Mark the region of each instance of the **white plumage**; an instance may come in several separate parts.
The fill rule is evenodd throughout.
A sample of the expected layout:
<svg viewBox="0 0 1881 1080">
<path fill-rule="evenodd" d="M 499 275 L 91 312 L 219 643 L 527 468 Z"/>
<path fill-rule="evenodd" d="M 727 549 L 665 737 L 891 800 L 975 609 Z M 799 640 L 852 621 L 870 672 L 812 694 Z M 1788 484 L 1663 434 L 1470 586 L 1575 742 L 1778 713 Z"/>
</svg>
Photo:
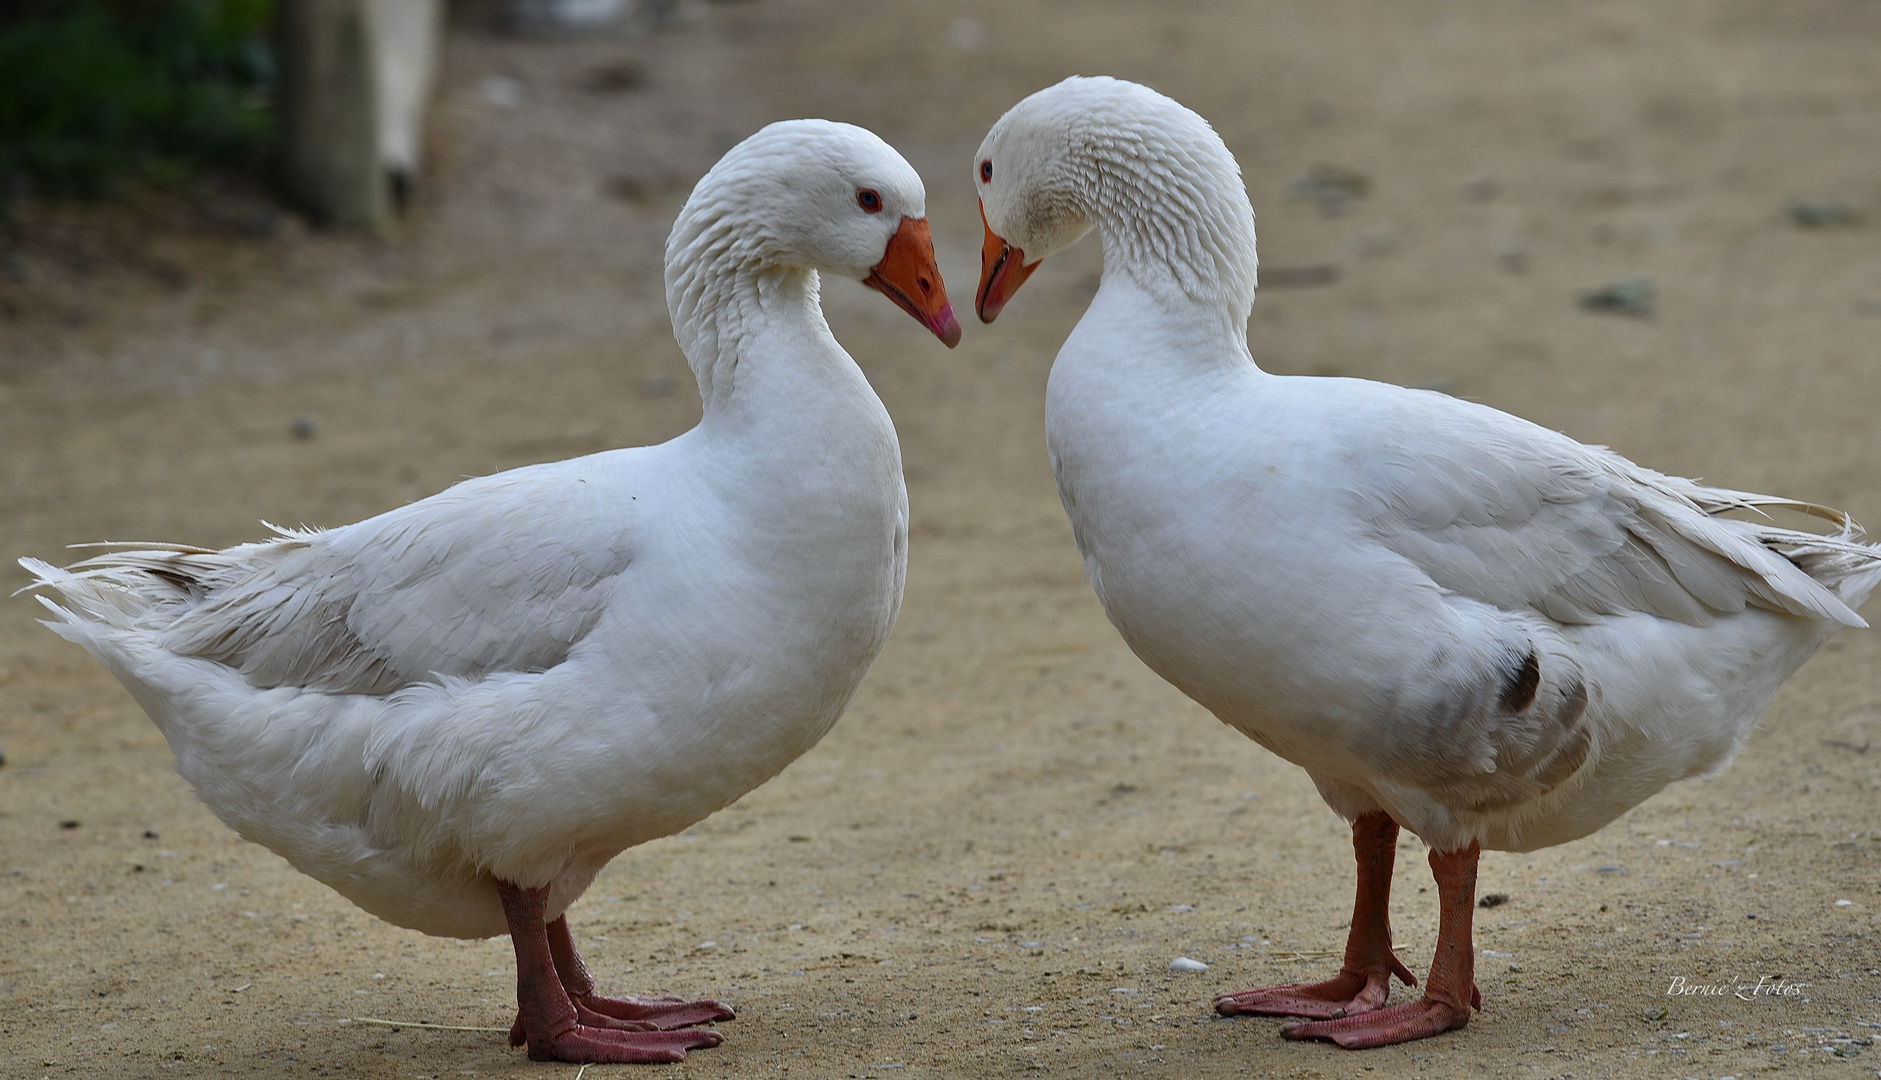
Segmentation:
<svg viewBox="0 0 1881 1080">
<path fill-rule="evenodd" d="M 1149 89 L 1111 79 L 1072 79 L 1027 98 L 996 123 L 975 160 L 988 237 L 978 307 L 989 322 L 1039 260 L 1095 227 L 1106 250 L 1103 283 L 1051 369 L 1046 432 L 1058 486 L 1091 580 L 1112 621 L 1144 662 L 1228 723 L 1309 772 L 1329 805 L 1361 826 L 1415 831 L 1440 855 L 1467 853 L 1471 882 L 1477 847 L 1525 851 L 1585 836 L 1671 782 L 1722 768 L 1782 683 L 1837 627 L 1865 625 L 1854 611 L 1881 579 L 1881 555 L 1836 511 L 1673 479 L 1496 410 L 1437 394 L 1360 380 L 1271 376 L 1251 362 L 1245 332 L 1256 279 L 1253 217 L 1234 160 L 1202 118 Z M 1383 1005 L 1389 925 L 1354 916 L 1356 985 L 1249 992 L 1223 1009 L 1337 1017 Z M 1430 1008 L 1298 1029 L 1358 1046 L 1417 1037 L 1467 1020 L 1470 972 L 1432 971 L 1431 996 L 1461 995 L 1435 1028 Z M 1719 515 L 1778 506 L 1828 517 L 1842 528 L 1829 537 Z M 1360 859 L 1380 858 L 1388 890 L 1390 851 L 1361 836 Z M 1460 888 L 1462 867 L 1444 864 L 1438 878 Z"/>
<path fill-rule="evenodd" d="M 550 925 L 619 851 L 690 826 L 763 782 L 816 743 L 838 717 L 888 635 L 900 602 L 906 563 L 907 507 L 896 434 L 879 399 L 821 318 L 818 270 L 929 297 L 917 312 L 939 333 L 954 326 L 927 241 L 921 180 L 889 146 L 857 127 L 805 120 L 773 125 L 734 149 L 700 182 L 675 226 L 666 256 L 675 327 L 705 394 L 700 425 L 663 445 L 619 450 L 482 477 L 350 527 L 296 532 L 222 551 L 156 544 L 102 555 L 64 571 L 31 559 L 22 562 L 61 597 L 49 626 L 109 666 L 164 731 L 182 774 L 223 821 L 382 918 L 432 934 L 475 938 L 510 932 L 525 949 L 509 893 L 530 897 Z M 532 1054 L 580 1060 L 648 1060 L 551 1040 L 526 1031 Z M 582 1028 L 579 1037 L 624 1046 L 630 1033 Z M 674 1060 L 685 1048 L 654 1040 L 655 1059 Z"/>
</svg>

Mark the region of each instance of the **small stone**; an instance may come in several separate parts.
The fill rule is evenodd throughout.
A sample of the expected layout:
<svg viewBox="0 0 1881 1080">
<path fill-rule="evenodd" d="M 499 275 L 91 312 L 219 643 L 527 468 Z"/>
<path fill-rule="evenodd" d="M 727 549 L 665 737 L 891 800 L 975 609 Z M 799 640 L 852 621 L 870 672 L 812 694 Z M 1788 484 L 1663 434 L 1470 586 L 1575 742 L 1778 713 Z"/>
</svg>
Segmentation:
<svg viewBox="0 0 1881 1080">
<path fill-rule="evenodd" d="M 676 380 L 672 376 L 663 374 L 650 375 L 643 380 L 640 389 L 642 396 L 655 398 L 673 395 L 677 388 Z"/>
<path fill-rule="evenodd" d="M 492 74 L 484 78 L 479 85 L 480 94 L 485 102 L 494 107 L 504 109 L 516 109 L 523 105 L 526 95 L 525 83 L 514 76 L 506 74 Z"/>
<path fill-rule="evenodd" d="M 81 822 L 76 819 L 67 819 L 59 821 L 59 828 L 66 830 L 76 830 L 81 826 Z"/>
<path fill-rule="evenodd" d="M 1506 893 L 1488 893 L 1479 898 L 1477 904 L 1478 908 L 1488 909 L 1500 906 L 1508 902 L 1512 898 Z"/>
<path fill-rule="evenodd" d="M 290 427 L 290 432 L 294 438 L 301 440 L 310 440 L 316 435 L 317 425 L 315 418 L 310 414 L 300 414 L 293 418 Z"/>
<path fill-rule="evenodd" d="M 1186 957 L 1177 957 L 1169 963 L 1168 968 L 1173 971 L 1184 972 L 1201 972 L 1209 970 L 1210 965 L 1201 961 Z"/>
<path fill-rule="evenodd" d="M 603 192 L 610 197 L 628 203 L 644 203 L 652 199 L 657 193 L 655 185 L 642 176 L 627 174 L 622 174 L 607 178 L 602 185 Z"/>
<path fill-rule="evenodd" d="M 1579 299 L 1579 306 L 1586 310 L 1645 318 L 1653 313 L 1656 296 L 1655 284 L 1648 278 L 1636 276 L 1620 279 L 1582 293 Z"/>
<path fill-rule="evenodd" d="M 641 88 L 647 81 L 647 72 L 643 66 L 633 61 L 619 61 L 590 69 L 584 82 L 584 88 L 593 93 L 602 94 L 620 93 Z"/>
<path fill-rule="evenodd" d="M 1353 203 L 1369 194 L 1372 182 L 1370 177 L 1359 171 L 1339 165 L 1321 163 L 1293 181 L 1290 190 L 1293 199 L 1315 203 L 1324 217 L 1342 216 Z"/>
<path fill-rule="evenodd" d="M 1319 264 L 1306 266 L 1262 268 L 1259 273 L 1260 287 L 1266 289 L 1314 287 L 1336 285 L 1341 277 L 1341 269 L 1335 264 Z"/>
<path fill-rule="evenodd" d="M 1801 228 L 1819 229 L 1841 227 L 1851 227 L 1859 224 L 1859 216 L 1854 209 L 1845 203 L 1832 200 L 1814 200 L 1800 199 L 1792 202 L 1787 209 L 1787 214 L 1793 224 Z"/>
<path fill-rule="evenodd" d="M 1852 906 L 1853 901 L 1846 899 L 1839 899 L 1835 901 L 1835 906 L 1840 907 L 1847 907 Z"/>
<path fill-rule="evenodd" d="M 960 17 L 953 22 L 949 30 L 949 37 L 955 48 L 965 52 L 976 51 L 982 47 L 987 37 L 987 25 L 980 20 L 970 17 Z"/>
</svg>

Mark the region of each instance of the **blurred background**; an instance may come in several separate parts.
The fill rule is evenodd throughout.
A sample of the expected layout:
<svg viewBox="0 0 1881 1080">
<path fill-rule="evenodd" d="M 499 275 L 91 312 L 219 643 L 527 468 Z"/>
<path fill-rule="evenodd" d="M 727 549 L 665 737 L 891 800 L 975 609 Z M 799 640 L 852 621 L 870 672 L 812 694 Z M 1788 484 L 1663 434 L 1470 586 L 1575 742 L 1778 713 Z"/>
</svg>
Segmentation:
<svg viewBox="0 0 1881 1080">
<path fill-rule="evenodd" d="M 1273 372 L 1370 377 L 1480 400 L 1674 473 L 1836 505 L 1881 522 L 1881 3 L 1874 0 L 1165 0 L 6 0 L 0 3 L 0 555 L 56 558 L 80 540 L 244 543 L 277 524 L 340 525 L 433 493 L 465 475 L 673 437 L 697 420 L 698 398 L 667 321 L 660 270 L 665 233 L 692 184 L 730 146 L 772 120 L 815 115 L 870 126 L 926 178 L 937 254 L 958 311 L 970 306 L 980 241 L 970 157 L 990 123 L 1022 96 L 1076 72 L 1146 81 L 1208 117 L 1240 160 L 1259 222 L 1262 286 L 1248 334 L 1255 360 Z M 672 1075 L 1069 1076 L 1417 1075 L 1741 1075 L 1859 1051 L 1881 1021 L 1875 961 L 1881 650 L 1870 633 L 1841 635 L 1784 690 L 1748 752 L 1718 780 L 1675 786 L 1591 839 L 1532 855 L 1485 857 L 1482 888 L 1510 898 L 1477 922 L 1490 1009 L 1460 1035 L 1354 1056 L 1281 1042 L 1269 1022 L 1211 1022 L 1209 993 L 1321 975 L 1350 910 L 1349 838 L 1301 775 L 1185 701 L 1127 654 L 1084 583 L 1042 446 L 1043 386 L 1051 358 L 1095 289 L 1102 256 L 1089 242 L 1050 260 L 991 329 L 972 322 L 952 353 L 876 293 L 836 280 L 822 290 L 832 326 L 888 405 L 902 439 L 913 519 L 908 593 L 895 634 L 842 722 L 814 752 L 721 816 L 617 860 L 569 917 L 599 980 L 635 992 L 717 993 L 741 1008 L 725 1042 Z M 369 1030 L 354 1015 L 507 1026 L 503 944 L 435 942 L 376 922 L 215 823 L 174 775 L 162 740 L 108 674 L 33 622 L 34 604 L 20 597 L 0 609 L 0 1066 L 7 1074 L 456 1076 L 527 1068 L 494 1034 Z M 1810 1004 L 1666 1001 L 1663 982 L 1775 973 L 1818 987 Z M 1421 971 L 1436 927 L 1420 850 L 1405 848 L 1394 915 L 1407 964 Z M 1215 965 L 1198 976 L 1167 971 L 1177 954 Z"/>
<path fill-rule="evenodd" d="M 397 355 L 487 355 L 513 331 L 430 317 L 454 302 L 489 317 L 476 291 L 566 310 L 532 347 L 605 347 L 632 314 L 568 290 L 571 279 L 643 271 L 678 200 L 718 154 L 768 120 L 810 112 L 872 125 L 921 161 L 944 205 L 955 206 L 958 151 L 1015 97 L 1072 72 L 1111 72 L 1156 83 L 1210 116 L 1245 162 L 1262 222 L 1268 291 L 1334 289 L 1342 317 L 1318 320 L 1303 348 L 1337 367 L 1386 353 L 1409 365 L 1402 329 L 1378 335 L 1379 302 L 1357 295 L 1409 263 L 1457 285 L 1448 322 L 1493 318 L 1503 360 L 1530 363 L 1537 349 L 1509 334 L 1508 305 L 1540 296 L 1600 315 L 1621 342 L 1665 339 L 1635 332 L 1661 318 L 1742 311 L 1721 289 L 1716 258 L 1677 275 L 1658 265 L 1709 225 L 1726 261 L 1752 243 L 1804 243 L 1829 256 L 1862 248 L 1881 200 L 1870 152 L 1876 83 L 1865 53 L 1877 15 L 1867 0 L 1815 0 L 1768 17 L 1736 4 L 1676 6 L 1654 15 L 1439 4 L 1414 14 L 1378 13 L 1358 1 L 1330 6 L 1190 4 L 1154 11 L 1124 4 L 890 5 L 794 0 L 13 0 L 0 10 L 0 357 L 6 371 L 94 372 L 101 361 L 139 387 L 189 377 L 210 353 L 240 367 L 385 361 L 385 343 L 315 346 L 297 331 L 285 356 L 265 339 L 297 309 L 323 332 L 398 338 Z M 1844 284 L 1837 317 L 1881 318 L 1870 270 Z M 327 306 L 322 298 L 376 289 L 412 293 L 399 303 Z M 124 331 L 137 334 L 137 356 L 105 360 Z M 972 222 L 937 225 L 964 236 Z"/>
</svg>

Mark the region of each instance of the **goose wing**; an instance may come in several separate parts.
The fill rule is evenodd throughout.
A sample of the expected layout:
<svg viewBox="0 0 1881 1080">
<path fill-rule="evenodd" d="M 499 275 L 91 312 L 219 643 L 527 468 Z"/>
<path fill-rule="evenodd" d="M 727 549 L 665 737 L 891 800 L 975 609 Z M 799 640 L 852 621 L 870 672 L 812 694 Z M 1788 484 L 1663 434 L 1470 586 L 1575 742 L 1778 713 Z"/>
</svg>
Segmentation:
<svg viewBox="0 0 1881 1080">
<path fill-rule="evenodd" d="M 559 663 L 604 614 L 614 582 L 633 560 L 632 499 L 614 497 L 600 470 L 579 459 L 469 480 L 437 495 L 353 525 L 330 530 L 285 530 L 273 539 L 219 551 L 173 546 L 144 546 L 94 557 L 72 568 L 81 577 L 101 578 L 153 600 L 144 618 L 157 621 L 161 644 L 175 654 L 205 658 L 236 668 L 256 687 L 298 686 L 332 693 L 384 694 L 415 682 L 449 676 L 475 678 L 492 672 L 545 670 Z"/>
<path fill-rule="evenodd" d="M 1375 424 L 1376 437 L 1355 464 L 1365 526 L 1382 545 L 1416 565 L 1440 587 L 1512 611 L 1533 610 L 1562 623 L 1588 623 L 1610 615 L 1644 612 L 1698 626 L 1750 606 L 1854 626 L 1866 625 L 1829 587 L 1806 572 L 1810 557 L 1832 552 L 1870 562 L 1876 551 L 1855 542 L 1858 532 L 1845 515 L 1816 505 L 1709 487 L 1644 469 L 1601 447 L 1591 447 L 1492 409 L 1425 392 L 1403 398 L 1413 406 Z M 1827 518 L 1843 526 L 1840 535 L 1824 536 L 1718 515 L 1777 506 Z"/>
</svg>

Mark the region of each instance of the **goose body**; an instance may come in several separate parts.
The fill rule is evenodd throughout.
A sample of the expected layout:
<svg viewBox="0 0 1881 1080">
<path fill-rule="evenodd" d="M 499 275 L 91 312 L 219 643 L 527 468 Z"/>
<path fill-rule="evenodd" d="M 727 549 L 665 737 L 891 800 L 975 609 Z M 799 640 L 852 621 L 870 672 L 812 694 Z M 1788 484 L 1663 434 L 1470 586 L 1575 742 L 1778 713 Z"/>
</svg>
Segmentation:
<svg viewBox="0 0 1881 1080">
<path fill-rule="evenodd" d="M 765 462 L 766 476 L 708 467 L 697 430 L 660 446 L 618 450 L 466 481 L 440 494 L 353 525 L 219 551 L 107 555 L 120 572 L 66 582 L 38 567 L 86 615 L 53 626 L 100 657 L 159 723 L 187 780 L 224 822 L 385 920 L 433 935 L 473 938 L 508 932 L 491 878 L 550 886 L 549 913 L 557 916 L 619 851 L 684 829 L 754 788 L 817 742 L 840 713 L 894 622 L 905 564 L 905 506 L 892 427 L 864 383 L 819 401 L 840 466 L 823 474 L 789 454 Z M 84 592 L 117 587 L 151 605 L 113 626 L 115 610 Z M 182 575 L 203 597 L 163 594 Z"/>
<path fill-rule="evenodd" d="M 1474 992 L 1468 964 L 1469 893 L 1480 848 L 1527 851 L 1586 836 L 1671 782 L 1723 768 L 1782 683 L 1840 626 L 1865 626 L 1854 610 L 1881 579 L 1881 556 L 1835 511 L 1668 477 L 1502 412 L 1442 395 L 1356 379 L 1272 376 L 1253 365 L 1244 335 L 1256 277 L 1253 219 L 1234 160 L 1204 120 L 1150 89 L 1110 79 L 1072 79 L 1024 100 L 994 126 L 975 161 L 987 236 L 978 308 L 989 322 L 1042 258 L 1095 228 L 1106 250 L 1103 283 L 1054 363 L 1047 390 L 1047 440 L 1058 487 L 1091 581 L 1113 623 L 1145 663 L 1226 722 L 1308 772 L 1328 804 L 1354 824 L 1362 886 L 1345 973 L 1331 983 L 1224 995 L 1221 1009 L 1333 1018 L 1291 1032 L 1361 1046 L 1418 1037 L 1466 1023 Z M 1447 916 L 1425 1001 L 1383 1011 L 1387 978 L 1396 970 L 1384 906 L 1394 834 L 1402 826 L 1429 842 Z M 1771 505 L 1821 514 L 1843 525 L 1828 537 L 1718 515 Z"/>
<path fill-rule="evenodd" d="M 801 120 L 771 126 L 733 150 L 695 189 L 668 242 L 669 305 L 705 401 L 701 424 L 669 442 L 528 467 L 464 482 L 434 496 L 341 529 L 295 532 L 221 551 L 162 545 L 109 553 L 65 570 L 23 560 L 59 598 L 48 626 L 100 659 L 158 723 L 195 791 L 224 822 L 380 917 L 433 935 L 514 937 L 522 971 L 517 1032 L 534 1056 L 597 1061 L 671 1060 L 718 1037 L 703 1031 L 643 1031 L 730 1017 L 718 1003 L 635 998 L 636 1008 L 603 1008 L 568 944 L 563 912 L 618 852 L 693 824 L 765 781 L 817 742 L 838 717 L 886 639 L 899 607 L 906 566 L 907 504 L 895 431 L 884 407 L 821 318 L 817 271 L 868 279 L 945 337 L 958 334 L 928 244 L 920 179 L 885 143 L 857 127 Z M 552 983 L 576 1006 L 561 1025 Z M 554 965 L 533 983 L 529 965 L 546 956 Z"/>
<path fill-rule="evenodd" d="M 1723 767 L 1783 680 L 1839 625 L 1862 625 L 1846 602 L 1765 544 L 1836 542 L 1713 518 L 1709 513 L 1766 500 L 1677 481 L 1495 410 L 1438 394 L 1348 378 L 1203 376 L 1186 387 L 1121 373 L 1101 355 L 1134 363 L 1116 321 L 1149 322 L 1126 283 L 1093 300 L 1105 312 L 1079 325 L 1061 353 L 1048 390 L 1048 447 L 1089 578 L 1123 637 L 1152 668 L 1247 735 L 1307 770 L 1337 810 L 1381 808 L 1436 847 L 1527 851 L 1584 837 L 1668 783 Z M 1716 608 L 1679 582 L 1680 571 Z"/>
</svg>

